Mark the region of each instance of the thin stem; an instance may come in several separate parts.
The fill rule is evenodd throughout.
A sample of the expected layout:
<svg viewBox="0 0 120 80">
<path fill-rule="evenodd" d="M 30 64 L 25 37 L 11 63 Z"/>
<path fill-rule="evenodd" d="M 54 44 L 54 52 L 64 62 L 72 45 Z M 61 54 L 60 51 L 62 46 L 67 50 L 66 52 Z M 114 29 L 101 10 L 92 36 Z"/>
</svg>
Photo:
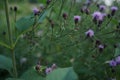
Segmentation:
<svg viewBox="0 0 120 80">
<path fill-rule="evenodd" d="M 14 49 L 11 50 L 12 54 L 12 58 L 13 68 L 14 77 L 17 78 L 17 73 L 16 62 Z"/>
<path fill-rule="evenodd" d="M 8 33 L 9 37 L 8 35 L 10 44 L 11 49 L 10 49 L 12 54 L 12 58 L 13 68 L 13 73 L 15 78 L 17 78 L 17 73 L 16 62 L 14 50 L 13 45 L 12 34 L 10 24 L 9 15 L 8 4 L 8 0 L 5 0 L 5 6 L 6 18 L 8 30 Z"/>
<path fill-rule="evenodd" d="M 5 6 L 6 18 L 8 30 L 9 39 L 10 43 L 11 46 L 12 43 L 12 39 L 11 34 L 12 36 L 10 25 L 9 15 L 8 6 L 8 0 L 5 0 Z"/>
<path fill-rule="evenodd" d="M 65 1 L 63 0 L 62 1 L 59 13 L 58 18 L 59 19 L 61 15 L 63 7 L 64 7 Z"/>
</svg>

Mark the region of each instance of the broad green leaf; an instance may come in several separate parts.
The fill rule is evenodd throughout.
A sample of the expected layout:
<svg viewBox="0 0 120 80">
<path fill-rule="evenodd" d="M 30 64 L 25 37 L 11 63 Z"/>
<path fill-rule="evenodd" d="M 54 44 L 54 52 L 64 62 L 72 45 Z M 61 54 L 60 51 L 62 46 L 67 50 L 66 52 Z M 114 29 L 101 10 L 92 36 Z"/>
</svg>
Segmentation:
<svg viewBox="0 0 120 80">
<path fill-rule="evenodd" d="M 8 80 L 23 80 L 25 79 L 21 79 L 9 78 L 5 79 Z"/>
<path fill-rule="evenodd" d="M 47 75 L 46 80 L 77 80 L 77 76 L 72 67 L 68 67 L 70 68 L 62 68 L 54 70 L 54 71 Z"/>
<path fill-rule="evenodd" d="M 0 55 L 0 69 L 4 69 L 10 71 L 12 68 L 12 60 L 9 58 L 2 55 Z"/>
<path fill-rule="evenodd" d="M 30 28 L 34 23 L 34 18 L 31 16 L 27 16 L 29 17 L 23 17 L 19 19 L 16 23 L 16 28 L 20 31 L 24 31 Z"/>
<path fill-rule="evenodd" d="M 36 72 L 33 68 L 28 70 L 21 76 L 21 79 L 28 80 L 46 80 L 41 76 L 39 76 L 41 75 L 37 73 L 37 70 Z"/>
</svg>

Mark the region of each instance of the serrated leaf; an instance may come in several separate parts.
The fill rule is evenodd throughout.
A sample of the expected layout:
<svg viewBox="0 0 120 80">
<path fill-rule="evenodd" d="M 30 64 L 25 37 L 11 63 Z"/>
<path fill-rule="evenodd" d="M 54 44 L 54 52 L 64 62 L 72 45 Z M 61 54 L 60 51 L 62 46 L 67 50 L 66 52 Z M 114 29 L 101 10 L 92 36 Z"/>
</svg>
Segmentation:
<svg viewBox="0 0 120 80">
<path fill-rule="evenodd" d="M 46 80 L 77 80 L 77 76 L 72 67 L 68 67 L 70 68 L 63 68 L 57 69 L 47 75 Z"/>
<path fill-rule="evenodd" d="M 20 31 L 24 31 L 30 28 L 34 23 L 34 18 L 31 16 L 26 16 L 28 17 L 23 17 L 19 19 L 16 23 L 16 28 Z"/>
<path fill-rule="evenodd" d="M 10 71 L 12 68 L 12 60 L 9 58 L 2 55 L 0 55 L 0 69 L 4 69 Z"/>
<path fill-rule="evenodd" d="M 36 72 L 33 68 L 28 70 L 21 76 L 21 79 L 28 80 L 46 80 L 41 76 L 39 76 L 41 75 L 37 73 L 37 70 Z"/>
</svg>

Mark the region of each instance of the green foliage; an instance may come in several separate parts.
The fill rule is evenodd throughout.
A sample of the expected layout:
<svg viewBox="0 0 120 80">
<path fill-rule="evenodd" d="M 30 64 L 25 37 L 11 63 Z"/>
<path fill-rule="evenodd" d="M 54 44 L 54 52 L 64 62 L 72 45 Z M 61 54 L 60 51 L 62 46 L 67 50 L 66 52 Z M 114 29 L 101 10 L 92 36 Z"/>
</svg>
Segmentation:
<svg viewBox="0 0 120 80">
<path fill-rule="evenodd" d="M 12 67 L 12 60 L 9 58 L 2 55 L 0 55 L 0 69 L 4 69 L 10 71 L 11 71 Z"/>
<path fill-rule="evenodd" d="M 26 17 L 20 18 L 16 23 L 16 27 L 18 30 L 23 32 L 24 31 L 28 30 L 29 28 L 33 26 L 34 22 L 34 20 L 33 16 L 28 16 Z"/>
<path fill-rule="evenodd" d="M 47 75 L 46 80 L 55 80 L 53 79 L 58 80 L 77 80 L 77 76 L 72 67 L 67 67 L 69 68 L 60 68 L 55 70 L 49 74 Z"/>
<path fill-rule="evenodd" d="M 90 12 L 89 14 L 84 13 L 80 12 L 80 10 L 83 6 L 85 8 L 86 3 L 85 0 L 82 0 L 81 3 L 73 2 L 78 0 L 51 0 L 52 2 L 48 5 L 45 4 L 47 0 L 29 0 L 27 1 L 35 2 L 39 2 L 44 4 L 44 8 L 42 9 L 35 4 L 31 4 L 31 3 L 24 6 L 22 5 L 25 3 L 18 3 L 18 9 L 16 23 L 14 21 L 15 13 L 11 11 L 9 14 L 10 14 L 11 25 L 12 33 L 13 46 L 15 47 L 16 58 L 17 62 L 18 76 L 21 80 L 102 80 L 107 80 L 108 77 L 114 77 L 114 74 L 118 80 L 119 80 L 119 76 L 120 72 L 119 70 L 119 66 L 115 67 L 116 73 L 116 74 L 112 73 L 111 67 L 104 63 L 107 61 L 112 59 L 110 58 L 116 57 L 120 55 L 120 47 L 114 48 L 115 44 L 119 43 L 120 39 L 120 32 L 118 27 L 120 26 L 119 21 L 119 17 L 120 11 L 116 11 L 116 15 L 111 18 L 105 17 L 105 18 L 102 23 L 99 27 L 93 21 L 92 15 L 94 11 L 98 11 L 99 10 L 97 6 L 99 6 L 94 1 L 88 6 L 87 7 Z M 0 17 L 0 23 L 4 27 L 0 27 L 4 30 L 5 30 L 7 35 L 2 35 L 0 39 L 6 42 L 0 42 L 0 46 L 1 45 L 10 49 L 11 49 L 11 46 L 7 45 L 9 39 L 7 30 L 3 25 L 5 24 L 3 20 L 4 16 Z M 6 57 L 2 56 L 0 56 L 0 68 L 3 69 L 10 70 L 12 67 L 12 63 L 10 59 L 6 59 Z M 37 6 L 37 8 L 41 10 L 40 11 L 39 15 L 33 15 L 33 14 L 29 16 L 23 17 L 19 19 L 18 18 L 25 15 L 27 15 L 22 11 L 22 7 L 28 15 L 29 11 L 26 10 L 28 9 L 31 11 L 30 9 L 34 7 L 32 6 Z M 46 75 L 44 69 L 55 62 L 59 68 Z M 42 70 L 42 66 L 39 71 L 34 70 L 33 68 L 26 71 L 26 69 L 27 69 L 34 65 L 36 62 L 40 62 L 40 66 L 45 65 L 46 65 Z M 93 37 L 89 37 L 85 33 L 88 29 L 92 29 L 95 33 Z M 81 21 L 76 24 L 74 22 L 74 16 L 77 15 L 81 16 Z M 103 50 L 101 51 L 100 52 L 99 45 L 105 45 Z M 67 13 L 67 17 L 65 20 L 63 17 L 63 13 Z M 18 80 L 20 79 L 9 78 L 6 80 Z M 96 44 L 96 40 L 98 40 L 101 42 L 98 44 Z M 18 37 L 18 33 L 22 34 L 22 35 Z M 107 14 L 110 14 L 109 10 Z M 73 66 L 73 69 L 72 67 L 68 66 Z M 23 61 L 20 60 L 23 59 Z M 82 5 L 85 4 L 84 6 Z M 64 68 L 61 67 L 66 67 Z M 19 76 L 22 75 L 21 77 Z"/>
<path fill-rule="evenodd" d="M 117 49 L 116 47 L 114 57 L 116 57 L 120 55 L 120 44 L 118 44 Z"/>
<path fill-rule="evenodd" d="M 38 22 L 40 23 L 44 22 L 43 21 L 46 17 L 48 13 L 47 9 L 46 11 L 43 12 L 39 17 L 39 18 Z"/>
<path fill-rule="evenodd" d="M 28 70 L 24 73 L 23 74 L 20 78 L 26 80 L 45 80 L 42 76 L 38 75 L 40 74 L 36 72 L 38 71 L 33 70 L 35 69 L 33 68 Z"/>
</svg>

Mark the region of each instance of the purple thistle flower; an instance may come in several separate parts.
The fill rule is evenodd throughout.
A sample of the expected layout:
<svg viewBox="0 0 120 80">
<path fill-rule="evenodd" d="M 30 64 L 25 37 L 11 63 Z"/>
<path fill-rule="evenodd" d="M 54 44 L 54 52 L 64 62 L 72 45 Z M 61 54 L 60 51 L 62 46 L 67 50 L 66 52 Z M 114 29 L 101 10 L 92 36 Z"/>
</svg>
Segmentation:
<svg viewBox="0 0 120 80">
<path fill-rule="evenodd" d="M 99 52 L 102 52 L 105 47 L 105 45 L 101 44 L 99 45 L 98 46 Z"/>
<path fill-rule="evenodd" d="M 104 5 L 100 5 L 99 8 L 100 11 L 104 11 L 106 8 L 106 6 Z"/>
<path fill-rule="evenodd" d="M 115 60 L 110 60 L 109 63 L 110 66 L 113 67 L 117 66 L 117 64 Z"/>
<path fill-rule="evenodd" d="M 118 9 L 118 7 L 114 6 L 112 8 L 111 6 L 111 11 L 117 11 Z"/>
<path fill-rule="evenodd" d="M 39 12 L 39 9 L 35 7 L 33 10 L 33 11 L 36 16 Z"/>
<path fill-rule="evenodd" d="M 116 60 L 117 64 L 120 64 L 120 56 L 119 56 L 117 58 L 116 56 L 115 62 Z"/>
<path fill-rule="evenodd" d="M 75 16 L 74 17 L 75 24 L 76 24 L 81 20 L 81 16 L 77 16 L 79 15 Z"/>
<path fill-rule="evenodd" d="M 47 75 L 48 74 L 52 71 L 52 68 L 49 67 L 48 69 L 47 67 L 45 71 Z"/>
<path fill-rule="evenodd" d="M 113 16 L 118 9 L 116 6 L 112 6 L 111 9 L 111 15 Z"/>
<path fill-rule="evenodd" d="M 104 45 L 101 44 L 97 47 L 100 48 L 104 49 Z"/>
<path fill-rule="evenodd" d="M 104 17 L 104 14 L 100 12 L 97 11 L 92 14 L 93 18 L 93 20 L 102 21 L 103 21 Z"/>
<path fill-rule="evenodd" d="M 94 31 L 91 29 L 90 29 L 86 32 L 84 33 L 89 37 L 93 37 L 94 35 Z"/>
</svg>

